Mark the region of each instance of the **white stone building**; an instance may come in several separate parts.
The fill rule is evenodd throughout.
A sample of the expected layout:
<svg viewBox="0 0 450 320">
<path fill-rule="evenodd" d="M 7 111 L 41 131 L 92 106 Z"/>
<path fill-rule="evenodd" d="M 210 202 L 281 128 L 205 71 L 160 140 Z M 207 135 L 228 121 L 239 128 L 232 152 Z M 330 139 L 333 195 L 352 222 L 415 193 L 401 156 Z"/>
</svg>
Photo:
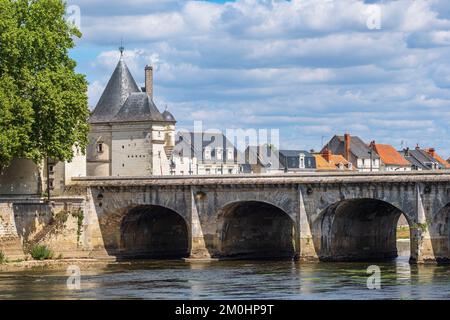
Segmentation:
<svg viewBox="0 0 450 320">
<path fill-rule="evenodd" d="M 171 160 L 170 171 L 171 175 L 228 175 L 239 174 L 238 152 L 234 146 L 221 132 L 211 133 L 178 132 L 176 139 L 176 144 L 172 154 Z"/>
<path fill-rule="evenodd" d="M 87 176 L 133 176 L 166 175 L 170 174 L 169 158 L 175 144 L 175 127 L 176 121 L 172 115 L 167 111 L 160 113 L 153 100 L 153 68 L 148 66 L 145 69 L 145 88 L 139 88 L 121 56 L 117 65 L 98 103 L 89 120 L 91 127 L 89 135 L 89 145 L 87 151 Z"/>
<path fill-rule="evenodd" d="M 48 162 L 44 160 L 41 164 L 37 165 L 31 159 L 19 158 L 14 158 L 9 167 L 5 168 L 0 174 L 0 196 L 34 196 L 41 195 L 47 191 L 47 176 L 51 194 L 56 195 L 63 193 L 65 186 L 70 184 L 72 177 L 81 177 L 86 176 L 86 157 L 75 145 L 73 148 L 74 155 L 72 161 L 57 161 L 49 159 Z"/>
</svg>

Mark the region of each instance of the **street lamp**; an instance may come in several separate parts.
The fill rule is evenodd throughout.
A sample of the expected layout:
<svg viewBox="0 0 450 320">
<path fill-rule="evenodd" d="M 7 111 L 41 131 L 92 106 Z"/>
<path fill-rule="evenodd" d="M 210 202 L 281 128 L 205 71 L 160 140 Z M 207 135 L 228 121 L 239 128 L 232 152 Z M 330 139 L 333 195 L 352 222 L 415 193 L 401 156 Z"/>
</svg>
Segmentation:
<svg viewBox="0 0 450 320">
<path fill-rule="evenodd" d="M 375 142 L 373 141 L 372 140 L 369 147 L 370 161 L 370 172 L 374 171 L 373 170 L 373 149 Z"/>
</svg>

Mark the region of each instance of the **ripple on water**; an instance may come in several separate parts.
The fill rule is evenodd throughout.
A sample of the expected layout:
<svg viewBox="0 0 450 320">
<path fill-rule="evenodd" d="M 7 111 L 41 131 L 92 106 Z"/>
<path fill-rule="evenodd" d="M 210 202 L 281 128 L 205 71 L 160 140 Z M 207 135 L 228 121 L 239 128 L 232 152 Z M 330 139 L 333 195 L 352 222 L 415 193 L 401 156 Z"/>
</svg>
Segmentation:
<svg viewBox="0 0 450 320">
<path fill-rule="evenodd" d="M 66 286 L 67 275 L 62 271 L 50 271 L 36 270 L 24 272 L 9 272 L 0 274 L 0 299 L 450 299 L 450 271 L 448 267 L 431 265 L 409 265 L 406 257 L 390 263 L 377 264 L 381 270 L 381 290 L 367 290 L 367 268 L 370 263 L 300 263 L 288 261 L 259 261 L 225 261 L 206 263 L 192 263 L 177 261 L 156 261 L 145 263 L 115 265 L 108 268 L 82 270 L 81 290 L 69 291 Z"/>
</svg>

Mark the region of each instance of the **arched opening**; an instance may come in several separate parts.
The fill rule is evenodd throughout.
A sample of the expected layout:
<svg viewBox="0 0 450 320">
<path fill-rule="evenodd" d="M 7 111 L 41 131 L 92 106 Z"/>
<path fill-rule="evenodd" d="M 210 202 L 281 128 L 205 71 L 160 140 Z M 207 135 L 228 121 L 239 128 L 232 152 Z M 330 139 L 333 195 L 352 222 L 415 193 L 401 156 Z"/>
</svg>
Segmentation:
<svg viewBox="0 0 450 320">
<path fill-rule="evenodd" d="M 399 218 L 397 223 L 396 236 L 396 244 L 398 257 L 404 260 L 410 258 L 411 254 L 411 231 L 408 220 L 407 220 L 406 216 L 402 213 Z"/>
<path fill-rule="evenodd" d="M 132 258 L 182 258 L 188 256 L 188 230 L 186 222 L 179 214 L 172 210 L 161 206 L 149 205 L 151 206 L 140 206 L 132 209 L 123 219 L 121 225 L 121 245 L 120 252 L 123 257 Z"/>
<path fill-rule="evenodd" d="M 247 201 L 230 204 L 223 209 L 222 216 L 223 221 L 221 241 L 221 256 L 236 259 L 292 259 L 295 255 L 295 233 L 294 224 L 290 216 L 278 207 L 264 202 L 254 201 Z"/>
<path fill-rule="evenodd" d="M 398 229 L 398 224 L 403 213 L 396 207 L 384 201 L 373 199 L 351 199 L 341 201 L 330 206 L 322 212 L 321 226 L 320 253 L 320 259 L 328 261 L 380 261 L 393 259 L 398 257 L 397 241 Z M 405 218 L 402 222 L 409 223 Z"/>
</svg>

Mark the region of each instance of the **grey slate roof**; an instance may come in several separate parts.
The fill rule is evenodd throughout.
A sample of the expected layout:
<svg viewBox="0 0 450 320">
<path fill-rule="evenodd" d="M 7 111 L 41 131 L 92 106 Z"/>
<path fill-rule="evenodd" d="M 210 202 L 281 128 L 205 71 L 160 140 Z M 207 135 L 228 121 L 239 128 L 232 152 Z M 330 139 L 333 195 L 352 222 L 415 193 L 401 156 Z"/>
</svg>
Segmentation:
<svg viewBox="0 0 450 320">
<path fill-rule="evenodd" d="M 246 164 L 250 164 L 257 159 L 258 163 L 265 168 L 272 169 L 290 171 L 299 171 L 316 169 L 316 161 L 314 156 L 310 152 L 303 150 L 278 150 L 273 151 L 269 148 L 264 146 L 249 146 L 246 150 Z M 305 168 L 300 168 L 300 154 L 305 155 Z"/>
<path fill-rule="evenodd" d="M 145 92 L 140 92 L 138 93 L 131 93 L 128 97 L 124 104 L 117 114 L 111 121 L 112 122 L 144 121 L 164 121 L 163 115 L 161 114 L 152 100 Z"/>
<path fill-rule="evenodd" d="M 165 110 L 162 114 L 164 120 L 170 122 L 176 122 L 175 118 L 169 111 Z"/>
<path fill-rule="evenodd" d="M 140 90 L 122 58 L 121 58 L 118 63 L 102 95 L 89 120 L 90 123 L 97 123 L 108 122 L 116 115 L 131 93 L 135 93 L 140 92 Z"/>
<path fill-rule="evenodd" d="M 89 120 L 90 123 L 128 122 L 147 121 L 161 121 L 176 122 L 174 116 L 168 112 L 161 114 L 152 99 L 147 93 L 141 91 L 137 85 L 127 66 L 122 57 L 121 57 L 102 95 Z"/>
<path fill-rule="evenodd" d="M 249 173 L 251 172 L 251 168 L 245 167 L 244 165 L 250 165 L 258 164 L 267 169 L 279 170 L 282 169 L 280 163 L 279 154 L 275 151 L 272 150 L 269 146 L 265 145 L 261 145 L 259 146 L 248 146 L 245 152 L 245 163 L 241 165 L 243 172 L 248 172 L 244 170 L 250 170 Z"/>
<path fill-rule="evenodd" d="M 300 154 L 303 154 L 305 157 L 305 169 L 316 169 L 316 161 L 314 156 L 310 153 L 304 150 L 280 150 L 279 152 L 280 162 L 283 168 L 287 170 L 299 169 L 300 159 Z"/>
<path fill-rule="evenodd" d="M 415 149 L 410 149 L 412 150 L 407 149 L 400 151 L 399 152 L 412 164 L 415 169 L 429 170 L 433 169 L 432 164 L 436 165 L 438 169 L 443 169 L 443 166 L 435 159 L 424 150 L 417 148 Z"/>
<path fill-rule="evenodd" d="M 350 151 L 356 158 L 365 159 L 370 159 L 371 157 L 370 153 L 370 149 L 367 144 L 362 141 L 358 136 L 351 136 L 350 145 Z M 339 154 L 345 156 L 345 140 L 344 136 L 335 135 L 326 146 L 334 154 Z M 373 150 L 372 159 L 379 159 L 379 155 Z"/>
</svg>

